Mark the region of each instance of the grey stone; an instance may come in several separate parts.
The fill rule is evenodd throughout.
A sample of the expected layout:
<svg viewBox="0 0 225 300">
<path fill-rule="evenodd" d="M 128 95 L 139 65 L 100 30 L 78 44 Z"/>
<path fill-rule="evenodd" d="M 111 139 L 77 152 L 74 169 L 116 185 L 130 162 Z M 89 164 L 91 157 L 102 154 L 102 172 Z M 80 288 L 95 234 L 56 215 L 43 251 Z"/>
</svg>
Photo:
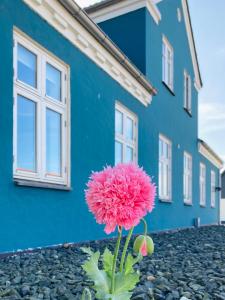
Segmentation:
<svg viewBox="0 0 225 300">
<path fill-rule="evenodd" d="M 134 291 L 133 297 L 149 300 L 190 300 L 225 300 L 225 256 L 224 252 L 225 246 L 225 226 L 212 226 L 203 228 L 178 231 L 172 233 L 154 234 L 152 235 L 155 245 L 155 252 L 153 256 L 144 258 L 135 269 L 140 271 L 141 281 Z M 1 299 L 6 300 L 80 300 L 82 292 L 85 287 L 89 287 L 94 299 L 93 282 L 87 278 L 81 266 L 88 257 L 76 246 L 71 245 L 68 247 L 60 247 L 56 249 L 43 249 L 30 254 L 19 254 L 15 256 L 0 259 L 0 295 L 3 293 L 4 297 L 0 296 Z M 113 251 L 115 244 L 115 240 L 111 239 L 106 241 L 95 241 L 81 246 L 90 246 L 94 251 L 99 250 L 102 252 L 106 246 Z M 129 249 L 131 253 L 134 239 L 133 238 Z"/>
<path fill-rule="evenodd" d="M 21 287 L 21 294 L 23 297 L 29 295 L 30 295 L 30 286 L 26 285 L 25 285 Z"/>
</svg>

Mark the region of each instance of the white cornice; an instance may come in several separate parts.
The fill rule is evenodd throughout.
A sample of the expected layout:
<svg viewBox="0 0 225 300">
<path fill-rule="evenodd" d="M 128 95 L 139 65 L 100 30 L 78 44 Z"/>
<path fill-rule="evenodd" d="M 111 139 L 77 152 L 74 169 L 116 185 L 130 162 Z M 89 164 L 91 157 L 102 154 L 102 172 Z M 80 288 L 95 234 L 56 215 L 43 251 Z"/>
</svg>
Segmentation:
<svg viewBox="0 0 225 300">
<path fill-rule="evenodd" d="M 220 169 L 223 168 L 223 163 L 216 155 L 215 156 L 213 152 L 209 150 L 210 149 L 203 144 L 204 143 L 199 142 L 198 145 L 199 149 L 199 153 L 205 157 L 207 159 L 214 165 L 218 168 Z"/>
<path fill-rule="evenodd" d="M 141 8 L 146 7 L 156 23 L 158 25 L 161 19 L 161 14 L 154 2 L 151 0 L 126 0 L 106 7 L 89 14 L 92 19 L 97 23 L 98 23 L 117 17 L 136 10 Z"/>
<path fill-rule="evenodd" d="M 184 16 L 185 24 L 188 38 L 191 55 L 194 70 L 195 78 L 195 88 L 199 91 L 202 87 L 201 77 L 199 69 L 197 57 L 195 47 L 193 35 L 191 25 L 190 16 L 189 16 L 187 0 L 182 0 L 182 5 Z"/>
<path fill-rule="evenodd" d="M 146 106 L 150 104 L 152 99 L 152 95 L 107 51 L 74 17 L 56 0 L 23 0 L 26 4 L 59 32 L 81 51 L 99 66 L 124 88 L 144 105 Z"/>
</svg>

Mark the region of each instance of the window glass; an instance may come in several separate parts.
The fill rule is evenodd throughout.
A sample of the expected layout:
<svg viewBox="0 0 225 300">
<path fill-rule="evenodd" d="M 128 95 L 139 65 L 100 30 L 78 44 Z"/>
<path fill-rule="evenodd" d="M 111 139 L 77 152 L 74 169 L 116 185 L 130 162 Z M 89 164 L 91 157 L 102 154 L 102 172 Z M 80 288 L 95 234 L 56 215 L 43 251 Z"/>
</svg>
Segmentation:
<svg viewBox="0 0 225 300">
<path fill-rule="evenodd" d="M 136 162 L 137 152 L 137 137 L 136 139 L 137 131 L 137 120 L 134 114 L 133 114 L 123 106 L 118 104 L 116 104 L 115 115 L 115 164 L 122 163 Z"/>
<path fill-rule="evenodd" d="M 192 158 L 189 154 L 185 153 L 184 154 L 184 175 L 183 173 L 184 179 L 184 187 L 183 185 L 184 193 L 184 202 L 187 203 L 192 203 Z"/>
<path fill-rule="evenodd" d="M 184 77 L 184 108 L 186 108 L 190 113 L 191 111 L 192 105 L 191 101 L 192 103 L 191 96 L 191 79 L 190 74 L 189 76 L 185 70 Z"/>
<path fill-rule="evenodd" d="M 115 163 L 116 165 L 120 163 L 122 163 L 123 159 L 122 156 L 123 158 L 122 151 L 123 153 L 123 148 L 122 143 L 121 143 L 117 141 L 115 143 Z"/>
<path fill-rule="evenodd" d="M 50 109 L 47 109 L 46 112 L 46 170 L 47 174 L 55 176 L 60 176 L 61 174 L 61 114 L 58 113 Z"/>
<path fill-rule="evenodd" d="M 215 207 L 216 195 L 216 176 L 214 171 L 211 171 L 211 207 Z"/>
<path fill-rule="evenodd" d="M 46 65 L 46 95 L 57 101 L 61 101 L 61 72 L 50 64 L 48 62 Z"/>
<path fill-rule="evenodd" d="M 35 54 L 28 50 L 24 47 L 22 45 L 18 44 L 17 63 L 17 76 L 19 80 L 35 88 L 37 88 L 37 57 Z"/>
<path fill-rule="evenodd" d="M 172 162 L 171 157 L 171 144 L 165 139 L 161 137 L 160 136 L 159 143 L 159 195 L 161 199 L 170 200 L 171 200 L 171 175 L 172 177 L 171 170 L 171 166 Z"/>
<path fill-rule="evenodd" d="M 206 169 L 205 165 L 201 164 L 200 165 L 200 204 L 203 206 L 205 206 L 206 200 L 206 181 L 205 183 L 206 177 Z"/>
<path fill-rule="evenodd" d="M 173 58 L 173 49 L 165 37 L 163 40 L 163 44 L 162 49 L 163 47 L 162 64 L 162 79 L 172 90 L 173 88 L 174 81 L 173 76 L 173 63 L 174 65 Z"/>
<path fill-rule="evenodd" d="M 132 148 L 128 146 L 126 148 L 126 161 L 127 163 L 132 162 L 133 162 L 134 158 L 133 155 L 134 157 L 133 152 L 133 148 Z"/>
<path fill-rule="evenodd" d="M 134 138 L 134 123 L 132 119 L 128 117 L 126 119 L 126 138 L 130 140 L 133 140 Z"/>
<path fill-rule="evenodd" d="M 116 133 L 121 134 L 122 136 L 123 132 L 123 115 L 120 111 L 116 110 L 116 114 L 115 121 L 116 121 L 115 125 L 116 129 Z"/>
<path fill-rule="evenodd" d="M 35 172 L 36 170 L 36 104 L 32 101 L 19 95 L 18 94 L 17 103 L 17 169 Z"/>
</svg>

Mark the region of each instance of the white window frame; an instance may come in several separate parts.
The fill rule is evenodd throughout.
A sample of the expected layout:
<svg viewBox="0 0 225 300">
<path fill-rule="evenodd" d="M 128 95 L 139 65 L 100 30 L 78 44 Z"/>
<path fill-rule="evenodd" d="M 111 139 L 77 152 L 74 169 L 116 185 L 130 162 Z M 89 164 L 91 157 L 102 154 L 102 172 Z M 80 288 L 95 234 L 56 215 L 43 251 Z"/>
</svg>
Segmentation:
<svg viewBox="0 0 225 300">
<path fill-rule="evenodd" d="M 215 208 L 216 202 L 216 172 L 212 170 L 211 171 L 211 207 L 214 208 Z"/>
<path fill-rule="evenodd" d="M 14 159 L 13 168 L 13 174 L 15 179 L 27 180 L 53 184 L 57 184 L 66 186 L 70 186 L 70 137 L 69 114 L 70 109 L 69 92 L 69 67 L 63 62 L 54 56 L 23 33 L 17 29 L 14 29 L 14 48 L 13 52 L 14 56 L 14 84 L 13 133 L 13 155 Z M 32 172 L 18 169 L 17 166 L 17 98 L 18 94 L 35 102 L 37 106 L 36 123 L 37 128 L 36 129 L 36 172 Z M 61 114 L 61 176 L 57 176 L 46 173 L 46 109 L 48 108 Z M 18 43 L 33 53 L 37 55 L 37 88 L 34 88 L 17 79 L 17 51 Z M 46 63 L 50 64 L 61 72 L 61 101 L 57 101 L 51 98 L 46 95 Z"/>
<path fill-rule="evenodd" d="M 160 156 L 160 148 L 159 151 L 159 196 L 160 200 L 166 201 L 167 202 L 171 202 L 172 198 L 172 143 L 168 138 L 161 134 L 159 136 L 159 147 L 160 145 L 160 141 L 164 144 L 166 143 L 168 146 L 168 155 L 169 157 L 167 158 Z M 166 166 L 168 169 L 168 178 L 164 179 L 164 176 L 167 176 L 167 173 L 160 172 L 160 166 L 162 166 L 162 168 L 164 171 Z M 164 180 L 166 180 L 168 185 L 168 192 L 165 192 L 164 186 L 163 184 Z M 161 174 L 161 179 L 160 177 Z"/>
<path fill-rule="evenodd" d="M 170 89 L 172 92 L 174 89 L 174 52 L 173 48 L 166 37 L 164 36 L 163 35 L 162 44 L 162 79 L 163 81 Z"/>
<path fill-rule="evenodd" d="M 138 163 L 138 119 L 136 115 L 131 111 L 125 107 L 125 106 L 118 102 L 116 102 L 115 108 L 115 112 L 116 114 L 116 110 L 122 113 L 123 115 L 123 134 L 120 134 L 115 131 L 115 142 L 117 142 L 121 143 L 123 148 L 122 153 L 122 163 L 126 162 L 126 146 L 132 147 L 133 151 L 133 161 L 134 163 Z M 127 117 L 131 119 L 134 123 L 134 137 L 133 141 L 130 141 L 130 140 L 126 138 L 126 124 L 125 120 Z"/>
<path fill-rule="evenodd" d="M 206 168 L 205 164 L 201 163 L 200 164 L 200 206 L 205 207 L 206 205 Z"/>
<path fill-rule="evenodd" d="M 187 204 L 191 205 L 192 203 L 192 165 L 193 165 L 192 161 L 192 157 L 189 153 L 185 151 L 184 153 L 184 157 L 183 168 L 184 169 L 183 176 L 183 185 L 184 199 L 184 203 Z M 190 165 L 190 169 L 189 170 L 188 165 Z"/>
<path fill-rule="evenodd" d="M 184 107 L 190 114 L 192 111 L 192 84 L 191 77 L 185 69 L 184 72 Z"/>
</svg>

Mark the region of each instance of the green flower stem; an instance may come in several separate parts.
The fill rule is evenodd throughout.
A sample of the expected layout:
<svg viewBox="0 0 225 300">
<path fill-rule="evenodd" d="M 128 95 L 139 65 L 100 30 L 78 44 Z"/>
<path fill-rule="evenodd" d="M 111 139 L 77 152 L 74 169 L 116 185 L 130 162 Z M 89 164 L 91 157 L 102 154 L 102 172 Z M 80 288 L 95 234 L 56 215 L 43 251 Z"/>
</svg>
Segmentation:
<svg viewBox="0 0 225 300">
<path fill-rule="evenodd" d="M 113 294 L 115 289 L 115 278 L 116 266 L 119 250 L 121 240 L 122 236 L 122 228 L 120 227 L 118 227 L 118 231 L 119 233 L 117 241 L 115 250 L 114 254 L 113 263 L 112 272 L 111 289 L 111 294 Z"/>
<path fill-rule="evenodd" d="M 144 235 L 146 236 L 148 232 L 147 222 L 146 222 L 144 218 L 142 218 L 141 221 L 143 222 L 144 226 Z"/>
<path fill-rule="evenodd" d="M 128 247 L 131 237 L 133 233 L 134 227 L 132 227 L 129 232 L 128 236 L 127 236 L 123 251 L 121 259 L 120 268 L 120 272 L 122 272 L 124 267 L 124 263 Z"/>
</svg>

